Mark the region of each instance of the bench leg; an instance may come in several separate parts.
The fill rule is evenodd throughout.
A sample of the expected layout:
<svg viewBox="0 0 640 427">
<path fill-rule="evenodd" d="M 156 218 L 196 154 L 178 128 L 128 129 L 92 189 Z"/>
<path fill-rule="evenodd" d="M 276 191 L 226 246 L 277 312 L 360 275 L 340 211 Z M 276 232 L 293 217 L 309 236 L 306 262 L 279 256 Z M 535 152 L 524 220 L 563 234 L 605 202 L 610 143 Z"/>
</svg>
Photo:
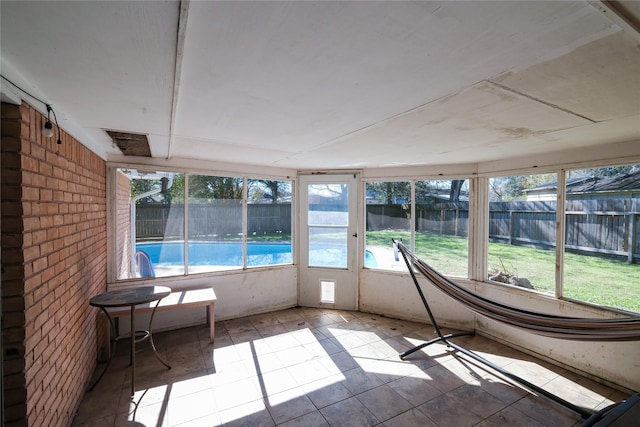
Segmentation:
<svg viewBox="0 0 640 427">
<path fill-rule="evenodd" d="M 210 343 L 212 344 L 214 343 L 215 331 L 215 324 L 214 307 L 214 303 L 209 304 L 211 305 L 207 305 L 207 322 L 209 326 L 210 332 Z"/>
</svg>

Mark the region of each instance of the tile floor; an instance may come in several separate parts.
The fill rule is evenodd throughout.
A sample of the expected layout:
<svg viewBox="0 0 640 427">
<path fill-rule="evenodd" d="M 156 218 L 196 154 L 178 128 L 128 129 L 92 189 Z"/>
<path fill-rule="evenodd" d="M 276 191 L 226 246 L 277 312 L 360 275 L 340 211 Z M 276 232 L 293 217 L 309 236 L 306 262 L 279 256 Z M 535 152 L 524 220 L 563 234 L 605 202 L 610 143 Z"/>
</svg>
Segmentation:
<svg viewBox="0 0 640 427">
<path fill-rule="evenodd" d="M 204 325 L 154 335 L 159 355 L 173 367 L 169 370 L 158 362 L 147 343 L 140 344 L 137 353 L 135 395 L 130 397 L 131 381 L 127 340 L 121 342 L 109 370 L 95 389 L 85 395 L 72 426 L 275 426 L 441 426 L 577 426 L 583 421 L 578 414 L 546 398 L 536 396 L 505 380 L 485 367 L 436 343 L 400 361 L 398 354 L 434 336 L 432 326 L 357 312 L 306 308 L 293 308 L 280 311 L 216 323 L 215 346 L 208 343 L 208 328 Z M 480 336 L 455 338 L 456 342 L 534 384 L 591 410 L 625 399 L 628 395 L 544 362 Z"/>
</svg>

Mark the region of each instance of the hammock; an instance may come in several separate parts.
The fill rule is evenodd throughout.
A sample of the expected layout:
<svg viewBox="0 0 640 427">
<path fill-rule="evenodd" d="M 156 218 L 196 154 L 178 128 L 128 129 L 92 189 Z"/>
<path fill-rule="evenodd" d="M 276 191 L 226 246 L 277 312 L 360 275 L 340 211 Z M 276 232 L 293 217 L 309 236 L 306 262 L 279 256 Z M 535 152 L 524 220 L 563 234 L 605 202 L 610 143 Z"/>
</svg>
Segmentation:
<svg viewBox="0 0 640 427">
<path fill-rule="evenodd" d="M 399 240 L 393 240 L 394 246 L 401 253 L 418 289 L 423 298 L 422 292 L 414 275 L 414 269 L 422 274 L 439 289 L 473 311 L 489 318 L 548 337 L 588 341 L 627 341 L 640 340 L 640 316 L 632 316 L 614 319 L 580 318 L 543 314 L 508 306 L 477 295 L 465 289 L 443 276 L 409 250 Z"/>
<path fill-rule="evenodd" d="M 545 396 L 580 414 L 586 421 L 583 427 L 592 426 L 604 416 L 619 410 L 627 411 L 626 402 L 631 402 L 628 407 L 637 404 L 638 395 L 633 396 L 627 400 L 610 406 L 599 411 L 593 412 L 559 397 L 495 364 L 479 355 L 451 341 L 451 338 L 467 335 L 474 335 L 474 332 L 462 332 L 443 334 L 440 329 L 418 282 L 414 271 L 419 272 L 432 282 L 436 287 L 475 312 L 493 319 L 549 337 L 589 341 L 628 341 L 640 339 L 640 316 L 615 319 L 577 318 L 541 314 L 504 305 L 479 296 L 465 289 L 444 277 L 406 248 L 401 242 L 393 239 L 394 249 L 401 253 L 418 292 L 436 332 L 437 336 L 400 354 L 400 358 L 404 360 L 408 356 L 431 344 L 443 342 L 448 346 L 489 367 L 508 378 L 535 392 Z"/>
</svg>

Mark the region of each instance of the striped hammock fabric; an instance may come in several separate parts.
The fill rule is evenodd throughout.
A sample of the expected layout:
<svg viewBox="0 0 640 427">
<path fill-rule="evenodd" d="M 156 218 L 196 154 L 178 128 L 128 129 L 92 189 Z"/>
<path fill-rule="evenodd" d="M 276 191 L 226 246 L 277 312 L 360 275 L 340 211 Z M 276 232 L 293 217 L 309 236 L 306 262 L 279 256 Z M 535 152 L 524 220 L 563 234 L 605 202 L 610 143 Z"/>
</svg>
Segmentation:
<svg viewBox="0 0 640 427">
<path fill-rule="evenodd" d="M 640 316 L 632 316 L 617 318 L 577 318 L 543 314 L 517 308 L 498 303 L 477 295 L 446 278 L 418 257 L 403 245 L 400 241 L 394 240 L 394 244 L 402 255 L 411 273 L 415 284 L 422 297 L 422 292 L 413 272 L 417 271 L 425 277 L 436 287 L 468 308 L 477 313 L 487 317 L 510 325 L 528 330 L 539 335 L 556 338 L 586 341 L 629 341 L 640 340 Z"/>
</svg>

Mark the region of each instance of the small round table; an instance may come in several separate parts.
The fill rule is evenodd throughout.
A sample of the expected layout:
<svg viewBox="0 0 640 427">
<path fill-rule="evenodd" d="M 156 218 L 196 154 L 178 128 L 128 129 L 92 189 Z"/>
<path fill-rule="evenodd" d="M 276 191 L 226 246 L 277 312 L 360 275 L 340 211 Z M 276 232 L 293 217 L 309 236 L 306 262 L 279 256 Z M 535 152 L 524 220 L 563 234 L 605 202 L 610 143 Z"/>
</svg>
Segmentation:
<svg viewBox="0 0 640 427">
<path fill-rule="evenodd" d="M 130 332 L 131 346 L 130 363 L 132 376 L 131 385 L 131 394 L 133 397 L 135 390 L 135 346 L 137 342 L 140 342 L 148 338 L 154 353 L 158 360 L 169 369 L 171 369 L 170 365 L 163 361 L 157 353 L 153 340 L 151 329 L 155 311 L 161 299 L 167 297 L 171 292 L 171 288 L 160 286 L 145 286 L 134 288 L 111 291 L 92 297 L 89 302 L 90 305 L 101 309 L 106 315 L 110 325 L 110 330 L 111 334 L 110 338 L 113 344 L 107 363 L 102 373 L 89 389 L 92 390 L 106 373 L 115 352 L 116 343 L 120 338 L 113 319 L 109 313 L 109 308 L 130 307 L 130 317 L 131 321 Z M 143 331 L 135 331 L 135 305 L 151 303 L 157 301 L 150 316 L 148 330 Z"/>
</svg>

